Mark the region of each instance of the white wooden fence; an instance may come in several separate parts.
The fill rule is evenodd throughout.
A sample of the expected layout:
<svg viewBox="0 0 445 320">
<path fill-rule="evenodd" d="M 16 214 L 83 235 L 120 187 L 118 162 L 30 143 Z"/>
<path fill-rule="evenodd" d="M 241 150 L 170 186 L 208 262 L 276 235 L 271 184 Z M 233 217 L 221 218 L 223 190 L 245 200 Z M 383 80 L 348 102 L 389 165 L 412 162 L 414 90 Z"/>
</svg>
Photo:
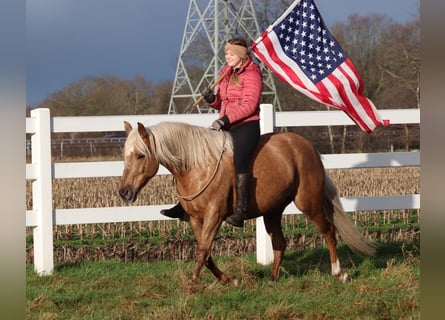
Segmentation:
<svg viewBox="0 0 445 320">
<path fill-rule="evenodd" d="M 50 117 L 49 109 L 34 109 L 26 120 L 26 132 L 30 134 L 32 146 L 31 163 L 26 165 L 26 178 L 32 181 L 32 197 L 33 209 L 26 211 L 26 226 L 33 227 L 34 255 L 34 270 L 41 275 L 51 274 L 53 270 L 53 225 L 164 220 L 168 219 L 158 212 L 175 204 L 160 205 L 94 208 L 57 209 L 52 208 L 52 179 L 67 178 L 99 177 L 120 176 L 123 170 L 123 161 L 60 163 L 52 163 L 51 158 L 51 132 L 98 132 L 123 131 L 123 120 L 133 123 L 140 122 L 151 125 L 164 121 L 179 121 L 207 127 L 218 115 L 212 114 L 148 115 L 68 117 Z M 275 127 L 345 125 L 355 125 L 342 111 L 327 111 L 273 112 L 272 105 L 261 105 L 261 133 L 271 132 Z M 416 166 L 420 165 L 420 152 L 386 152 L 384 153 L 366 153 L 323 155 L 322 159 L 326 169 L 345 168 Z M 411 209 L 420 209 L 420 194 L 370 197 L 356 197 L 340 198 L 345 210 L 349 212 L 370 210 Z M 264 264 L 270 263 L 273 258 L 271 242 L 265 230 L 262 218 L 258 218 L 256 227 L 257 247 L 257 262 Z M 398 109 L 396 110 L 381 110 L 381 114 L 384 119 L 390 119 L 391 124 L 405 124 L 420 123 L 420 109 Z M 285 214 L 300 213 L 292 202 L 285 210 Z M 170 174 L 162 165 L 157 173 L 161 175 Z"/>
</svg>

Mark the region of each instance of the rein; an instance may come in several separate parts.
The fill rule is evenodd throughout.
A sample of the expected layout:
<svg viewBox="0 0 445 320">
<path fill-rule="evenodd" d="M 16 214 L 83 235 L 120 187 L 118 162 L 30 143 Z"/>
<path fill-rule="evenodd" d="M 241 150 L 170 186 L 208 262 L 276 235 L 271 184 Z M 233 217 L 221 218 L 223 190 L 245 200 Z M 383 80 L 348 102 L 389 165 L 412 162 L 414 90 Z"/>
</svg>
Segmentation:
<svg viewBox="0 0 445 320">
<path fill-rule="evenodd" d="M 194 199 L 200 195 L 210 184 L 214 178 L 219 168 L 225 150 L 225 146 L 226 136 L 224 132 L 225 131 L 221 131 L 223 135 L 223 142 L 221 152 L 213 173 L 210 178 L 204 186 L 199 191 L 194 194 L 186 196 L 182 196 L 179 192 L 176 184 L 176 190 L 179 198 L 183 199 L 187 201 L 190 201 Z"/>
</svg>

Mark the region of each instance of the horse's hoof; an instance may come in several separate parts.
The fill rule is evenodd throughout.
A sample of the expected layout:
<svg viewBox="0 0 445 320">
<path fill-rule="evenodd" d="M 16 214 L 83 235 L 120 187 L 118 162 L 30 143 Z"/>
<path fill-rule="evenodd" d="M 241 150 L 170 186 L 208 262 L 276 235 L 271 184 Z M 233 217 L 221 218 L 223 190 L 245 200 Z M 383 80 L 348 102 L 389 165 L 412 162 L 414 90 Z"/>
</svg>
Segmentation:
<svg viewBox="0 0 445 320">
<path fill-rule="evenodd" d="M 351 277 L 346 273 L 342 273 L 338 276 L 336 277 L 343 283 L 347 283 L 345 282 L 351 281 Z"/>
<path fill-rule="evenodd" d="M 220 279 L 220 281 L 224 284 L 228 284 L 230 280 L 230 279 L 227 275 L 223 274 L 222 274 L 219 279 Z"/>
</svg>

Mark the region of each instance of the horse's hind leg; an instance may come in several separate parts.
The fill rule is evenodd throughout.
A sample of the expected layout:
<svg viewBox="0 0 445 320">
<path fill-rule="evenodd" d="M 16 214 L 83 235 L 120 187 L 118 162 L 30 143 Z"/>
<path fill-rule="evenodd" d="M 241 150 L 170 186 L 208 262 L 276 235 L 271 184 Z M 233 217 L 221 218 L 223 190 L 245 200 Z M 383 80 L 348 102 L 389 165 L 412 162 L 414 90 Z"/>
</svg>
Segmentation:
<svg viewBox="0 0 445 320">
<path fill-rule="evenodd" d="M 336 230 L 334 224 L 327 219 L 324 212 L 323 208 L 320 207 L 317 211 L 311 211 L 315 214 L 308 214 L 305 212 L 310 221 L 312 222 L 324 237 L 329 251 L 331 266 L 331 274 L 339 279 L 343 282 L 347 281 L 349 277 L 346 273 L 342 273 L 340 262 L 338 257 L 336 248 L 337 246 Z"/>
<path fill-rule="evenodd" d="M 273 262 L 270 278 L 270 281 L 275 281 L 279 279 L 280 269 L 282 262 L 286 245 L 286 241 L 282 231 L 281 225 L 281 221 L 282 213 L 273 215 L 271 214 L 263 217 L 266 230 L 270 237 L 271 238 L 274 257 Z"/>
<path fill-rule="evenodd" d="M 331 266 L 331 274 L 336 277 L 343 282 L 346 282 L 349 278 L 348 274 L 342 272 L 339 259 L 337 253 L 336 247 L 337 245 L 336 230 L 333 224 L 329 222 L 326 232 L 322 233 L 324 235 L 329 250 Z"/>
</svg>

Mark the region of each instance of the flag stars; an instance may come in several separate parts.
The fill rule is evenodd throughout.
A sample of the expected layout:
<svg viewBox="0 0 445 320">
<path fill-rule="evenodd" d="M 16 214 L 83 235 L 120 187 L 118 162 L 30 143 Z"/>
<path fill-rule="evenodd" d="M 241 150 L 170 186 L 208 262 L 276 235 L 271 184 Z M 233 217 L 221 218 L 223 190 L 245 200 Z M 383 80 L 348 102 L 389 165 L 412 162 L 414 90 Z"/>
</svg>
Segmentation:
<svg viewBox="0 0 445 320">
<path fill-rule="evenodd" d="M 325 27 L 314 5 L 309 1 L 303 0 L 298 4 L 299 9 L 290 14 L 276 25 L 274 29 L 284 53 L 298 65 L 314 83 L 325 77 L 345 59 L 343 52 L 329 32 Z"/>
</svg>

